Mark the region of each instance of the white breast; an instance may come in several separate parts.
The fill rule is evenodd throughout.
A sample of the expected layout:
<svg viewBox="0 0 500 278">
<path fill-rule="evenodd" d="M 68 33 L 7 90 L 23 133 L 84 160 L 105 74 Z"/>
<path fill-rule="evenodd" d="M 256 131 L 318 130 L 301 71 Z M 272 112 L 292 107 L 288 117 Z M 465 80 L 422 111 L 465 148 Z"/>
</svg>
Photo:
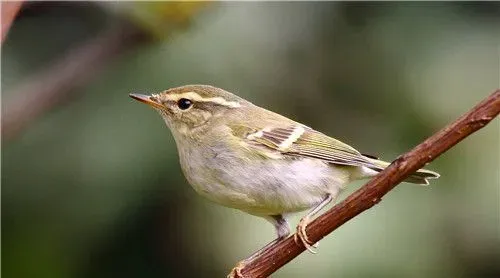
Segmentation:
<svg viewBox="0 0 500 278">
<path fill-rule="evenodd" d="M 322 201 L 327 194 L 342 188 L 348 180 L 349 173 L 343 168 L 338 168 L 315 159 L 277 160 L 262 159 L 258 160 L 246 161 L 230 153 L 192 152 L 186 150 L 181 153 L 181 164 L 186 177 L 196 191 L 211 200 L 225 206 L 239 209 L 255 215 L 268 215 L 299 211 L 307 209 Z"/>
</svg>

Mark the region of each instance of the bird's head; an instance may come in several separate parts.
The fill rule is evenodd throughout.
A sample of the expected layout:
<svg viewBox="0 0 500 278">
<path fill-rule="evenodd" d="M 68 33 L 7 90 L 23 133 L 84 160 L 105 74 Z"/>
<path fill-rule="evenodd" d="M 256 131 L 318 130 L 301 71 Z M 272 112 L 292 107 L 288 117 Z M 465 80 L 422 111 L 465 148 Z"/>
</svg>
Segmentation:
<svg viewBox="0 0 500 278">
<path fill-rule="evenodd" d="M 192 136 L 206 131 L 211 125 L 219 123 L 226 117 L 237 114 L 236 111 L 250 103 L 243 99 L 222 89 L 211 86 L 203 85 L 189 85 L 180 87 L 169 89 L 156 94 L 147 95 L 132 93 L 130 97 L 149 105 L 159 112 L 174 135 L 175 136 Z"/>
</svg>

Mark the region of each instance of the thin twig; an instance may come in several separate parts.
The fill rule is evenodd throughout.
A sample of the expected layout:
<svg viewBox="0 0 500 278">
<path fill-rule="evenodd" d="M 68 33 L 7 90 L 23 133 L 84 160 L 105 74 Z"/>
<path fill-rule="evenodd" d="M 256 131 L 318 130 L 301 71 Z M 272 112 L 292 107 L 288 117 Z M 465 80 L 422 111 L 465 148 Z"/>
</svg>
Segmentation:
<svg viewBox="0 0 500 278">
<path fill-rule="evenodd" d="M 23 1 L 14 1 L 10 2 L 2 1 L 1 4 L 1 20 L 2 30 L 1 28 L 2 35 L 1 42 L 3 43 L 10 28 L 14 20 L 22 5 Z"/>
<path fill-rule="evenodd" d="M 449 149 L 474 132 L 482 128 L 497 116 L 500 111 L 500 89 L 497 89 L 494 93 L 473 108 L 467 113 L 429 138 L 409 152 L 401 156 L 383 171 L 369 182 L 340 203 L 313 221 L 306 229 L 309 239 L 315 243 L 348 221 L 381 201 L 382 197 L 408 176 Z M 295 244 L 293 237 L 289 238 L 270 247 L 242 269 L 241 273 L 245 278 L 266 277 L 273 273 L 304 251 L 304 246 Z"/>
<path fill-rule="evenodd" d="M 149 42 L 165 37 L 186 26 L 205 5 L 205 3 L 172 3 L 157 4 L 158 9 L 151 10 L 150 4 L 146 4 L 148 17 L 139 20 L 133 16 L 134 7 L 128 12 L 124 12 L 119 22 L 105 30 L 96 37 L 63 54 L 61 58 L 34 75 L 28 77 L 16 88 L 5 94 L 13 97 L 4 101 L 2 116 L 2 140 L 11 140 L 44 114 L 66 103 L 83 91 L 75 90 L 89 82 L 114 59 L 125 51 L 135 48 L 145 42 Z"/>
<path fill-rule="evenodd" d="M 19 133 L 29 123 L 41 115 L 67 100 L 72 90 L 87 83 L 91 79 L 111 60 L 126 50 L 143 42 L 147 37 L 142 30 L 133 25 L 126 22 L 122 23 L 107 30 L 80 46 L 67 52 L 62 58 L 42 72 L 30 77 L 17 88 L 7 94 L 14 97 L 6 101 L 2 117 L 2 139 L 10 139 Z"/>
</svg>

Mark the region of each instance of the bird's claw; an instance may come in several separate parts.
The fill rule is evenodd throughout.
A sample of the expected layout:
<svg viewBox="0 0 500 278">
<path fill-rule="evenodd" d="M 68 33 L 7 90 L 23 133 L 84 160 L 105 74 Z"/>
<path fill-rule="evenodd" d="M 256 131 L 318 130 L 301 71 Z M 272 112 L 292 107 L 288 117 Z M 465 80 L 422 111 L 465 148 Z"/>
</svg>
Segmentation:
<svg viewBox="0 0 500 278">
<path fill-rule="evenodd" d="M 310 253 L 314 254 L 318 253 L 312 248 L 317 248 L 318 244 L 318 243 L 314 244 L 313 242 L 309 240 L 306 232 L 306 228 L 309 223 L 309 217 L 306 216 L 300 220 L 299 225 L 298 223 L 296 234 L 294 235 L 294 239 L 296 244 L 300 244 L 299 240 Z"/>
<path fill-rule="evenodd" d="M 231 271 L 227 276 L 227 278 L 244 278 L 243 274 L 241 272 L 246 265 L 246 260 L 243 260 L 239 262 L 238 263 Z"/>
</svg>

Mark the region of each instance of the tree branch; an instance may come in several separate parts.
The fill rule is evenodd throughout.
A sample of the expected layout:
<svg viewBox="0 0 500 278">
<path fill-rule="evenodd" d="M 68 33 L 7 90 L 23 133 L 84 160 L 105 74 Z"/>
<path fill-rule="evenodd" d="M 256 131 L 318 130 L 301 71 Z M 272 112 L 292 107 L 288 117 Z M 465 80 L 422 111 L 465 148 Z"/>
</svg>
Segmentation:
<svg viewBox="0 0 500 278">
<path fill-rule="evenodd" d="M 500 89 L 497 89 L 494 93 L 473 108 L 467 113 L 429 138 L 409 152 L 401 156 L 382 172 L 343 201 L 329 210 L 324 214 L 315 219 L 306 229 L 309 239 L 315 243 L 351 219 L 380 202 L 381 198 L 407 177 L 474 132 L 485 126 L 500 113 Z M 242 269 L 241 274 L 245 277 L 267 277 L 305 250 L 304 246 L 295 244 L 293 237 L 289 238 L 271 246 Z"/>
<path fill-rule="evenodd" d="M 31 77 L 25 82 L 8 94 L 14 96 L 6 102 L 2 115 L 2 139 L 11 139 L 26 127 L 30 122 L 59 104 L 65 103 L 68 99 L 72 90 L 86 83 L 103 69 L 108 62 L 126 50 L 143 43 L 148 38 L 143 31 L 127 22 L 123 22 L 117 26 L 110 27 L 95 38 L 91 39 L 80 46 L 65 53 L 62 58 L 44 70 Z"/>
<path fill-rule="evenodd" d="M 156 39 L 165 38 L 189 23 L 205 4 L 200 2 L 173 3 L 155 4 L 148 3 L 133 5 L 124 9 L 118 18 L 118 22 L 104 30 L 95 37 L 74 48 L 70 49 L 57 60 L 40 71 L 29 77 L 19 85 L 4 95 L 12 96 L 2 106 L 2 139 L 6 141 L 12 140 L 31 124 L 46 113 L 70 101 L 83 92 L 75 89 L 81 88 L 98 75 L 108 64 L 126 51 L 133 49 L 147 42 L 152 42 Z M 4 10 L 2 10 L 2 31 L 4 35 L 4 22 Z M 1 6 L 4 8 L 4 1 Z"/>
</svg>

